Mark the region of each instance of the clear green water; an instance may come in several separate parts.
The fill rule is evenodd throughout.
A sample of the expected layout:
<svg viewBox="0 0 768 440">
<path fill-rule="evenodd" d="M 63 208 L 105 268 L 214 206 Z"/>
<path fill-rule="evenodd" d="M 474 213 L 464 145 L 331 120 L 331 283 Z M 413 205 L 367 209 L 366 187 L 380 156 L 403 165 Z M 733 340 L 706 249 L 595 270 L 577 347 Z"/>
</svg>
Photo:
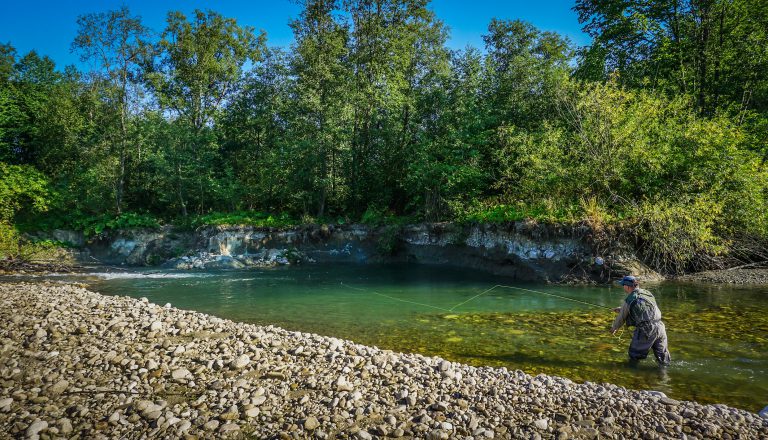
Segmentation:
<svg viewBox="0 0 768 440">
<path fill-rule="evenodd" d="M 505 366 L 532 374 L 545 373 L 563 376 L 577 381 L 610 382 L 631 388 L 659 390 L 674 398 L 710 403 L 724 403 L 756 412 L 768 403 L 768 286 L 745 288 L 667 283 L 643 286 L 655 293 L 666 322 L 673 365 L 662 374 L 651 357 L 635 369 L 626 365 L 626 351 L 632 334 L 626 330 L 620 339 L 607 333 L 614 314 L 608 310 L 537 293 L 498 288 L 458 307 L 454 307 L 498 283 L 562 295 L 610 307 L 619 306 L 625 295 L 619 287 L 557 286 L 517 283 L 507 279 L 455 268 L 407 265 L 313 265 L 300 267 L 241 271 L 177 272 L 119 272 L 85 277 L 92 288 L 103 293 L 149 298 L 152 302 L 199 311 L 238 321 L 276 325 L 292 330 L 319 333 L 392 350 L 434 355 L 474 365 Z"/>
</svg>

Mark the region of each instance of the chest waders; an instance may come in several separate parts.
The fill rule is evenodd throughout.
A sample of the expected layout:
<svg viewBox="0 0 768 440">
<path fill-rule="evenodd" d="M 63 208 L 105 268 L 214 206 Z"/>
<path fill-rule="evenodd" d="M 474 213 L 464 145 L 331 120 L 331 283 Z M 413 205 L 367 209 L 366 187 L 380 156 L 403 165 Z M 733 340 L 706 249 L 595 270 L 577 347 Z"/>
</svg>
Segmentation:
<svg viewBox="0 0 768 440">
<path fill-rule="evenodd" d="M 649 351 L 653 349 L 655 358 L 660 366 L 669 365 L 671 359 L 668 349 L 666 332 L 664 324 L 661 320 L 661 313 L 652 294 L 645 290 L 637 288 L 625 299 L 630 310 L 626 320 L 627 325 L 635 327 L 632 340 L 629 347 L 630 362 L 636 362 L 647 357 Z"/>
</svg>

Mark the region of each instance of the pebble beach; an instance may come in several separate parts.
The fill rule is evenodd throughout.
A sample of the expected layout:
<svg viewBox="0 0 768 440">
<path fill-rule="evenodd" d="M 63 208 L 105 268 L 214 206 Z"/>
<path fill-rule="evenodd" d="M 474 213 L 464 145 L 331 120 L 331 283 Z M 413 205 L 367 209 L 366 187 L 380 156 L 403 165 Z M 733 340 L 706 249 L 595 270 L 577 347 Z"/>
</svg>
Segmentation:
<svg viewBox="0 0 768 440">
<path fill-rule="evenodd" d="M 526 373 L 503 368 L 475 367 L 417 354 L 403 354 L 323 336 L 237 322 L 129 297 L 103 295 L 69 283 L 4 283 L 0 287 L 0 438 L 57 439 L 167 438 L 368 439 L 380 438 L 427 439 L 486 439 L 503 438 L 546 439 L 768 438 L 768 421 L 751 412 L 722 405 L 707 405 L 675 400 L 654 391 L 636 391 L 609 384 L 576 383 L 564 378 Z"/>
</svg>

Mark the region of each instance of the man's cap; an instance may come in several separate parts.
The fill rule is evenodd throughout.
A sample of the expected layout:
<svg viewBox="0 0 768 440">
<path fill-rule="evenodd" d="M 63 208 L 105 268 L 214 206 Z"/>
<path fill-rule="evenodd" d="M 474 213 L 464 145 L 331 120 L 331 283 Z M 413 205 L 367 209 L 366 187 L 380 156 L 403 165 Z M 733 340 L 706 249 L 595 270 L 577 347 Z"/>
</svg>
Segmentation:
<svg viewBox="0 0 768 440">
<path fill-rule="evenodd" d="M 625 286 L 631 286 L 633 287 L 638 285 L 639 284 L 637 278 L 633 276 L 629 275 L 628 276 L 624 276 L 619 282 L 620 285 Z"/>
</svg>

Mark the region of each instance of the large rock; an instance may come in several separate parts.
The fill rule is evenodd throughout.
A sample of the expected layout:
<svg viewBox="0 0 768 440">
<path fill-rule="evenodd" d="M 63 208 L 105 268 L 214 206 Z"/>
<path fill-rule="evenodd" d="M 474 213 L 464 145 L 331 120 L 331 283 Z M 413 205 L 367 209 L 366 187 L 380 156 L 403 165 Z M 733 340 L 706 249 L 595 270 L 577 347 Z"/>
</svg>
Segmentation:
<svg viewBox="0 0 768 440">
<path fill-rule="evenodd" d="M 85 243 L 85 235 L 81 232 L 70 230 L 55 229 L 51 233 L 54 240 L 65 243 L 69 244 L 76 247 L 82 247 Z"/>
<path fill-rule="evenodd" d="M 233 257 L 229 256 L 222 255 L 218 255 L 209 261 L 205 262 L 204 265 L 205 269 L 240 269 L 245 267 L 244 264 Z"/>
</svg>

